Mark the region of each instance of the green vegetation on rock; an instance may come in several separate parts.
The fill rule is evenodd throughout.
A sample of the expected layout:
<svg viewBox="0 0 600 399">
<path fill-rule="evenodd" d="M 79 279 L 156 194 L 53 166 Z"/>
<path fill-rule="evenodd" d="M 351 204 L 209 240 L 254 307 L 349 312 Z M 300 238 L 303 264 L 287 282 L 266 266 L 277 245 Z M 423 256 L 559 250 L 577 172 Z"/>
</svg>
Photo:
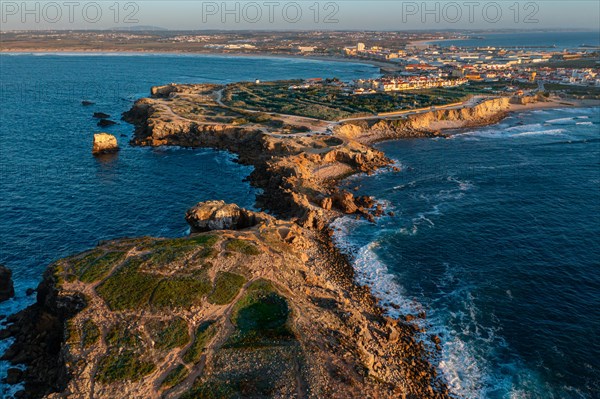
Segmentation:
<svg viewBox="0 0 600 399">
<path fill-rule="evenodd" d="M 149 249 L 151 253 L 148 260 L 148 263 L 158 266 L 169 264 L 199 249 L 200 257 L 207 257 L 213 252 L 209 250 L 216 242 L 218 238 L 213 235 L 200 235 L 189 238 L 185 238 L 164 240 L 157 241 Z"/>
<path fill-rule="evenodd" d="M 188 369 L 184 365 L 180 364 L 170 371 L 162 382 L 161 385 L 162 388 L 169 388 L 174 386 L 182 382 L 189 374 Z"/>
<path fill-rule="evenodd" d="M 126 351 L 120 352 L 114 351 L 111 351 L 100 360 L 96 374 L 96 380 L 106 384 L 119 381 L 136 381 L 153 372 L 157 368 L 153 362 L 139 360 L 135 353 L 131 351 Z"/>
<path fill-rule="evenodd" d="M 235 304 L 232 315 L 232 322 L 236 327 L 236 331 L 225 344 L 229 347 L 252 346 L 260 346 L 273 340 L 290 339 L 293 335 L 287 325 L 289 310 L 287 300 L 278 294 L 272 284 L 266 280 L 260 279 L 250 284 L 244 296 Z"/>
<path fill-rule="evenodd" d="M 91 319 L 87 319 L 83 322 L 81 326 L 78 326 L 72 318 L 67 325 L 67 342 L 72 345 L 81 345 L 82 348 L 86 348 L 92 345 L 98 341 L 101 335 L 100 329 L 98 327 Z"/>
<path fill-rule="evenodd" d="M 196 330 L 194 340 L 192 344 L 184 355 L 183 360 L 187 363 L 196 364 L 200 360 L 203 351 L 207 344 L 212 338 L 215 334 L 217 330 L 214 321 L 207 321 L 200 324 Z"/>
<path fill-rule="evenodd" d="M 142 341 L 138 332 L 128 327 L 121 323 L 117 323 L 109 329 L 105 337 L 107 346 L 110 348 L 115 348 L 119 350 L 123 349 L 127 349 L 131 350 L 141 347 Z"/>
<path fill-rule="evenodd" d="M 80 270 L 79 278 L 81 282 L 90 283 L 98 281 L 106 277 L 112 269 L 124 256 L 124 252 L 110 252 L 94 260 Z"/>
<path fill-rule="evenodd" d="M 227 250 L 236 252 L 241 253 L 245 255 L 257 255 L 262 252 L 256 247 L 256 245 L 245 240 L 237 239 L 232 239 L 226 243 L 226 248 Z"/>
<path fill-rule="evenodd" d="M 147 304 L 153 291 L 160 281 L 159 277 L 139 270 L 146 259 L 145 257 L 130 258 L 115 272 L 97 287 L 96 291 L 107 303 L 111 310 L 115 311 L 131 309 L 139 309 Z"/>
<path fill-rule="evenodd" d="M 197 381 L 191 389 L 183 394 L 179 399 L 232 399 L 241 397 L 236 389 L 235 389 L 228 383 L 220 381 L 213 381 L 202 383 Z"/>
<path fill-rule="evenodd" d="M 97 381 L 104 383 L 110 383 L 118 381 L 135 381 L 154 371 L 156 367 L 153 362 L 139 359 L 139 354 L 142 350 L 143 346 L 143 341 L 140 334 L 137 330 L 122 323 L 117 323 L 106 333 L 106 343 L 108 347 L 108 353 L 100 360 L 96 374 Z"/>
<path fill-rule="evenodd" d="M 234 299 L 245 282 L 246 281 L 244 277 L 240 275 L 228 272 L 219 272 L 216 277 L 213 290 L 208 297 L 208 302 L 219 305 L 224 305 L 229 303 Z"/>
<path fill-rule="evenodd" d="M 176 348 L 185 346 L 190 341 L 190 337 L 188 331 L 188 325 L 186 321 L 181 318 L 177 317 L 173 319 L 164 321 L 157 321 L 149 323 L 146 326 L 150 336 L 155 343 L 155 347 L 161 350 L 170 350 Z"/>
<path fill-rule="evenodd" d="M 177 276 L 166 278 L 160 282 L 152 294 L 150 301 L 153 307 L 162 308 L 168 308 L 189 307 L 194 305 L 198 305 L 203 297 L 211 291 L 211 283 L 205 271 L 197 271 L 187 276 Z"/>
<path fill-rule="evenodd" d="M 83 322 L 82 328 L 82 344 L 84 348 L 89 347 L 97 342 L 101 336 L 101 333 L 99 328 L 92 320 L 88 319 Z"/>
</svg>

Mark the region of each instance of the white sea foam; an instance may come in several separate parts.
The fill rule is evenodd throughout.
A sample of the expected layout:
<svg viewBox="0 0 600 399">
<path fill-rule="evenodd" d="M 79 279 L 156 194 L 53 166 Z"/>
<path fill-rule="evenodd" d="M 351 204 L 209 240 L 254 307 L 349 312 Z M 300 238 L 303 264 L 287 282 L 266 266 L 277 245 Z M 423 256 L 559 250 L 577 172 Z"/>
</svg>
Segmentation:
<svg viewBox="0 0 600 399">
<path fill-rule="evenodd" d="M 376 297 L 380 298 L 382 306 L 386 309 L 390 316 L 395 317 L 408 314 L 416 314 L 423 309 L 420 304 L 405 297 L 403 288 L 389 271 L 387 265 L 381 262 L 375 250 L 380 244 L 376 241 L 372 242 L 362 247 L 356 246 L 350 242 L 349 237 L 350 232 L 356 229 L 357 225 L 368 222 L 345 217 L 335 220 L 332 226 L 335 231 L 334 239 L 337 246 L 345 253 L 352 257 L 357 281 L 360 285 L 369 286 Z"/>
<path fill-rule="evenodd" d="M 399 279 L 378 256 L 377 250 L 385 242 L 378 238 L 394 231 L 382 228 L 376 232 L 372 241 L 364 246 L 353 243 L 351 238 L 356 232 L 371 225 L 367 222 L 346 217 L 335 221 L 332 226 L 335 231 L 334 239 L 338 247 L 352 258 L 358 284 L 369 286 L 389 315 L 393 317 L 410 314 L 415 315 L 427 308 L 427 319 L 416 319 L 418 324 L 427 332 L 420 337 L 426 346 L 431 344 L 428 334 L 434 334 L 441 338 L 441 354 L 433 360 L 453 395 L 460 398 L 474 399 L 495 397 L 520 398 L 532 397 L 530 389 L 524 390 L 521 386 L 538 387 L 538 381 L 517 358 L 497 363 L 497 351 L 504 351 L 507 345 L 495 328 L 482 325 L 481 312 L 476 306 L 471 283 L 461 280 L 462 274 L 457 266 L 446 264 L 446 272 L 437 285 L 443 297 L 425 305 L 410 297 Z M 400 228 L 395 232 L 405 235 L 419 234 L 419 228 L 425 226 L 434 227 L 434 216 L 441 216 L 442 199 L 463 194 L 475 187 L 473 183 L 450 176 L 446 180 L 457 184 L 456 188 L 440 192 L 429 198 L 439 200 L 429 211 L 418 213 L 411 221 L 410 226 Z M 453 308 L 449 309 L 447 304 L 452 304 Z M 534 397 L 539 392 L 533 392 Z"/>
<path fill-rule="evenodd" d="M 528 136 L 545 135 L 560 135 L 565 133 L 565 129 L 552 129 L 550 130 L 526 131 L 512 135 L 512 137 Z"/>
<path fill-rule="evenodd" d="M 593 122 L 576 122 L 576 125 L 593 125 Z"/>
<path fill-rule="evenodd" d="M 548 119 L 545 123 L 553 124 L 557 123 L 570 122 L 574 120 L 576 118 L 570 117 L 566 117 L 568 118 L 561 118 L 549 120 Z"/>
</svg>

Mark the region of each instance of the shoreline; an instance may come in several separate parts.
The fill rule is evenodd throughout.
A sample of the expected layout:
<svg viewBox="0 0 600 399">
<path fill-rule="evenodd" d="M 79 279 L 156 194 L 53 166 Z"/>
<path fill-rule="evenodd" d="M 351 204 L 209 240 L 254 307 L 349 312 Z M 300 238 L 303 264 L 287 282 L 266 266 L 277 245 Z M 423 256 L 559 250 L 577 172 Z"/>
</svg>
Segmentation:
<svg viewBox="0 0 600 399">
<path fill-rule="evenodd" d="M 0 55 L 4 54 L 13 55 L 34 55 L 38 54 L 59 55 L 127 55 L 132 56 L 151 55 L 166 56 L 171 55 L 204 56 L 208 57 L 213 56 L 251 58 L 303 59 L 308 60 L 330 62 L 339 62 L 369 65 L 380 69 L 386 67 L 393 67 L 395 63 L 390 63 L 383 61 L 344 57 L 340 55 L 315 55 L 281 54 L 268 52 L 246 53 L 239 53 L 233 52 L 229 53 L 210 51 L 205 52 L 176 50 L 172 51 L 164 50 L 128 50 L 110 49 L 106 50 L 86 49 L 51 49 L 37 48 L 35 49 L 0 49 Z"/>
</svg>

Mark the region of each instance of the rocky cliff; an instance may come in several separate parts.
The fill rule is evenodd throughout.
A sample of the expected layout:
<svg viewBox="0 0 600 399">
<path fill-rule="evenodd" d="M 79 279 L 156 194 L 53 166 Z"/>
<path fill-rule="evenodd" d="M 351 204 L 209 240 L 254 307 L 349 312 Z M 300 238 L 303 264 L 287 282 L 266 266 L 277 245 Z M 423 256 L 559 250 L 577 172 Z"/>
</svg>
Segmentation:
<svg viewBox="0 0 600 399">
<path fill-rule="evenodd" d="M 378 141 L 405 138 L 431 137 L 444 134 L 439 132 L 439 128 L 444 127 L 458 128 L 463 127 L 469 127 L 494 123 L 503 118 L 509 109 L 510 100 L 507 96 L 483 101 L 471 107 L 445 108 L 414 114 L 409 114 L 396 118 L 355 121 L 342 124 L 336 128 L 336 133 L 341 136 L 351 138 L 365 144 L 373 143 Z"/>
<path fill-rule="evenodd" d="M 118 398 L 356 398 L 368 393 L 371 397 L 445 398 L 448 394 L 427 359 L 427 344 L 416 340 L 417 327 L 408 322 L 384 317 L 367 290 L 353 285 L 352 271 L 323 234 L 259 213 L 253 213 L 255 218 L 245 229 L 211 231 L 177 239 L 140 238 L 106 242 L 92 250 L 57 262 L 48 269 L 34 306 L 11 318 L 15 324 L 8 329 L 17 340 L 5 357 L 28 363 L 25 397 Z M 246 211 L 229 204 L 210 202 L 199 204 L 187 213 L 194 216 L 192 225 L 223 226 Z"/>
</svg>

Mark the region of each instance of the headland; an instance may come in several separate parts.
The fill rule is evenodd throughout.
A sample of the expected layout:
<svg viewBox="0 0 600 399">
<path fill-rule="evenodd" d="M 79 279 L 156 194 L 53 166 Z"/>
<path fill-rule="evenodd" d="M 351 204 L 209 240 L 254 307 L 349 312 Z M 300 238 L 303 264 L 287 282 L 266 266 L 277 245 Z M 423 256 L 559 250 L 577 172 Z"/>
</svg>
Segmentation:
<svg viewBox="0 0 600 399">
<path fill-rule="evenodd" d="M 448 390 L 436 369 L 439 339 L 422 330 L 415 321 L 426 314 L 408 314 L 399 319 L 388 318 L 368 288 L 356 285 L 350 260 L 332 244 L 330 222 L 346 214 L 374 220 L 385 211 L 373 198 L 338 189 L 338 182 L 355 173 L 371 173 L 382 168 L 396 168 L 391 160 L 371 146 L 375 142 L 394 139 L 445 136 L 443 129 L 484 125 L 500 121 L 509 111 L 576 104 L 544 97 L 472 97 L 460 102 L 399 111 L 375 112 L 365 102 L 349 103 L 334 94 L 335 82 L 322 100 L 292 88 L 297 82 L 172 85 L 153 87 L 149 98 L 139 99 L 123 118 L 137 127 L 131 144 L 138 146 L 176 146 L 223 149 L 238 155 L 238 162 L 255 167 L 248 180 L 262 191 L 256 205 L 270 213 L 254 212 L 217 201 L 198 204 L 185 215 L 193 233 L 187 238 L 167 239 L 145 237 L 104 242 L 92 250 L 57 262 L 49 267 L 38 290 L 37 304 L 10 318 L 12 323 L 3 334 L 16 339 L 4 358 L 27 365 L 23 397 L 76 398 L 146 397 L 151 398 L 258 397 L 353 398 L 368 395 L 384 398 L 448 398 Z"/>
</svg>

